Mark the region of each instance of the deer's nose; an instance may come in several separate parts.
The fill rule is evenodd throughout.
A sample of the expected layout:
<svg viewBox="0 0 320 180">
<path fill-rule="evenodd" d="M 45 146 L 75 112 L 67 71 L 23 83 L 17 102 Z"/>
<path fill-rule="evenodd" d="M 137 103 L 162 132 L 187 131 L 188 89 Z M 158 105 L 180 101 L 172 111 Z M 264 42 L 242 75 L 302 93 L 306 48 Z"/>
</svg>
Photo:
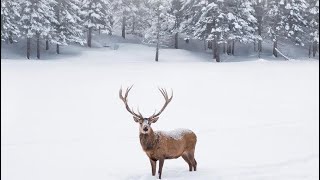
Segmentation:
<svg viewBox="0 0 320 180">
<path fill-rule="evenodd" d="M 148 128 L 146 127 L 143 128 L 144 131 L 148 131 Z"/>
</svg>

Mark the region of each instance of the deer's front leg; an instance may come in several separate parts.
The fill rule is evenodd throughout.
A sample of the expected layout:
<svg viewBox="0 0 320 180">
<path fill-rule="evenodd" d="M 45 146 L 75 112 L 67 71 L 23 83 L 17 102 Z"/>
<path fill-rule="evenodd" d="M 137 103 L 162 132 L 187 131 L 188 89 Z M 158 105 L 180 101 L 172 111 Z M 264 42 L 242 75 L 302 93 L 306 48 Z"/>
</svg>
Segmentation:
<svg viewBox="0 0 320 180">
<path fill-rule="evenodd" d="M 159 162 L 159 172 L 158 170 L 159 175 L 159 179 L 161 179 L 162 170 L 164 162 L 164 159 L 160 159 Z"/>
<path fill-rule="evenodd" d="M 152 176 L 155 176 L 156 172 L 156 161 L 153 160 L 149 158 L 151 164 L 152 172 Z"/>
</svg>

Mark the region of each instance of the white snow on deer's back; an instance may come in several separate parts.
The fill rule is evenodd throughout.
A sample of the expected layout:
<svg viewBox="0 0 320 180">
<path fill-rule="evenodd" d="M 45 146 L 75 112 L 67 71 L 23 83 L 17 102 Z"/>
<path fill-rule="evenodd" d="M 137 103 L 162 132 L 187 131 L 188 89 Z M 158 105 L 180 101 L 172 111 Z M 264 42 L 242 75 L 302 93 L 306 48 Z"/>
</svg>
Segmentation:
<svg viewBox="0 0 320 180">
<path fill-rule="evenodd" d="M 181 128 L 177 129 L 169 131 L 155 131 L 156 134 L 160 134 L 166 137 L 175 139 L 176 140 L 182 139 L 184 135 L 194 133 L 191 130 L 187 129 L 186 129 Z"/>
</svg>

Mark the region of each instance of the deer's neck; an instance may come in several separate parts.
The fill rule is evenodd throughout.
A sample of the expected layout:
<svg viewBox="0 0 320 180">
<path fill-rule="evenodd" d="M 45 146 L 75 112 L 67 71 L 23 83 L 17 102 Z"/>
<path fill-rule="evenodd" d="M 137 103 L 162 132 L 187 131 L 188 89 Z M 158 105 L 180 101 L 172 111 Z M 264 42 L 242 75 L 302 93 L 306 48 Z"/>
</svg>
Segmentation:
<svg viewBox="0 0 320 180">
<path fill-rule="evenodd" d="M 144 151 L 148 151 L 153 149 L 157 146 L 159 138 L 158 137 L 151 128 L 150 131 L 148 134 L 144 134 L 140 133 L 139 138 L 140 136 L 140 142 L 142 147 Z"/>
</svg>

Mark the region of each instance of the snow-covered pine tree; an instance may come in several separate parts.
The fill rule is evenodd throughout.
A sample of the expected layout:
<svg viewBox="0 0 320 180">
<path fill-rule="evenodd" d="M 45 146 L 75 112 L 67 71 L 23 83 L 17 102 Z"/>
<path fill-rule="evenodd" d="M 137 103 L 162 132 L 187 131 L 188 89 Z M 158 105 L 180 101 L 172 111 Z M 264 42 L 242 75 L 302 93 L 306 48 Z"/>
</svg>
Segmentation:
<svg viewBox="0 0 320 180">
<path fill-rule="evenodd" d="M 80 7 L 76 4 L 75 0 L 57 0 L 57 2 L 54 8 L 57 22 L 53 24 L 55 25 L 54 29 L 54 33 L 52 33 L 51 42 L 56 44 L 56 53 L 58 54 L 60 53 L 59 48 L 60 45 L 66 45 L 69 43 L 73 43 L 73 42 L 82 44 L 83 45 L 85 41 L 84 40 L 82 27 L 81 22 L 82 22 L 80 17 L 78 15 L 79 10 L 80 12 Z"/>
<path fill-rule="evenodd" d="M 130 16 L 131 18 L 136 17 L 135 14 L 138 10 L 133 1 L 135 0 L 115 0 L 112 4 L 114 12 L 117 16 L 116 22 L 121 22 L 121 28 L 122 36 L 124 39 L 126 35 L 127 21 L 129 20 Z M 139 4 L 138 0 L 137 2 L 136 0 L 135 3 Z"/>
<path fill-rule="evenodd" d="M 5 41 L 8 43 L 13 43 L 14 41 L 14 37 L 19 37 L 21 33 L 20 34 L 20 30 L 18 24 L 20 16 L 20 8 L 21 8 L 19 3 L 18 0 L 5 0 L 1 1 L 1 41 Z"/>
<path fill-rule="evenodd" d="M 224 8 L 225 6 L 224 12 L 226 13 L 226 17 L 224 22 L 222 23 L 227 24 L 227 31 L 223 33 L 223 40 L 224 38 L 223 47 L 223 52 L 228 54 L 229 55 L 234 54 L 234 47 L 235 41 L 237 38 L 237 34 L 241 33 L 240 32 L 241 27 L 239 23 L 239 18 L 237 14 L 239 10 L 238 11 L 239 1 L 227 0 L 224 3 Z"/>
<path fill-rule="evenodd" d="M 125 33 L 130 34 L 142 35 L 143 33 L 141 28 L 141 24 L 143 24 L 144 18 L 143 20 L 143 15 L 147 15 L 148 14 L 144 14 L 146 10 L 142 0 L 131 0 L 128 4 L 128 1 L 127 0 L 126 6 L 128 6 L 124 9 L 131 9 L 125 13 L 123 12 L 119 14 L 126 14 L 126 20 L 124 25 L 123 23 L 122 29 L 124 34 L 123 35 L 125 38 Z M 122 10 L 124 10 L 123 7 Z M 127 28 L 127 32 L 126 30 Z"/>
<path fill-rule="evenodd" d="M 220 44 L 224 42 L 223 39 L 223 34 L 225 34 L 229 29 L 228 30 L 228 25 L 224 22 L 228 21 L 226 20 L 227 16 L 226 16 L 222 0 L 211 0 L 207 2 L 202 2 L 203 7 L 201 11 L 201 15 L 195 25 L 194 32 L 194 37 L 198 39 L 206 38 L 206 40 L 211 41 L 212 41 L 213 59 L 217 60 L 216 61 L 216 62 L 220 62 Z"/>
<path fill-rule="evenodd" d="M 284 23 L 284 27 L 286 32 L 284 35 L 289 39 L 293 41 L 296 45 L 300 45 L 304 46 L 304 38 L 305 33 L 304 31 L 307 24 L 306 16 L 307 4 L 305 0 L 288 0 L 284 2 L 284 20 L 283 18 Z"/>
<path fill-rule="evenodd" d="M 151 16 L 151 26 L 146 30 L 145 35 L 143 41 L 143 43 L 148 44 L 155 44 L 156 46 L 156 52 L 155 61 L 159 61 L 159 50 L 160 46 L 170 46 L 170 42 L 172 41 L 172 36 L 175 24 L 175 18 L 169 13 L 170 7 L 170 3 L 166 1 L 157 0 L 153 0 L 152 3 L 152 9 L 151 9 L 153 13 Z"/>
<path fill-rule="evenodd" d="M 92 47 L 92 31 L 94 30 L 98 30 L 102 28 L 105 28 L 106 30 L 110 29 L 110 24 L 109 20 L 110 12 L 109 1 L 105 0 L 82 0 L 81 3 L 81 18 L 82 18 L 84 22 L 84 26 L 87 30 L 87 43 L 88 47 Z"/>
<path fill-rule="evenodd" d="M 183 1 L 181 0 L 172 0 L 171 3 L 171 8 L 169 12 L 169 13 L 175 17 L 174 35 L 174 48 L 177 49 L 178 49 L 178 40 L 180 28 L 182 22 L 184 17 L 183 16 L 183 8 L 182 10 L 183 5 Z"/>
<path fill-rule="evenodd" d="M 227 50 L 228 54 L 230 54 L 234 55 L 235 45 L 235 41 L 238 41 L 242 43 L 246 43 L 253 42 L 258 38 L 255 34 L 255 32 L 257 28 L 257 20 L 255 16 L 255 11 L 253 7 L 253 4 L 251 0 L 237 0 L 235 1 L 227 0 L 224 2 L 224 6 L 223 8 L 227 18 L 225 23 L 228 24 L 227 30 L 223 33 L 224 39 L 228 40 L 227 41 Z"/>
<path fill-rule="evenodd" d="M 254 42 L 254 51 L 258 51 L 259 58 L 262 51 L 262 47 L 263 33 L 265 29 L 266 25 L 265 19 L 267 18 L 268 7 L 267 0 L 254 0 L 253 3 L 253 7 L 255 11 L 255 13 L 254 15 L 257 20 L 256 36 L 256 40 Z M 257 49 L 256 47 L 256 43 L 258 40 Z"/>
<path fill-rule="evenodd" d="M 22 33 L 27 39 L 27 57 L 29 60 L 30 56 L 30 48 L 31 38 L 36 37 L 37 41 L 37 58 L 40 59 L 40 38 L 47 37 L 52 29 L 52 25 L 51 27 L 52 22 L 56 22 L 54 14 L 53 6 L 56 2 L 53 0 L 22 0 L 24 1 L 20 1 L 21 9 L 22 9 L 21 14 L 20 25 Z"/>
<path fill-rule="evenodd" d="M 186 35 L 187 36 L 186 41 L 190 38 L 194 38 L 199 39 L 204 41 L 204 49 L 206 49 L 206 42 L 208 42 L 208 48 L 212 48 L 212 42 L 207 39 L 209 35 L 212 28 L 211 27 L 208 21 L 202 21 L 202 25 L 204 29 L 203 28 L 202 33 L 195 35 L 195 31 L 197 30 L 199 20 L 202 16 L 203 12 L 208 4 L 208 0 L 190 0 L 188 1 L 183 1 L 182 3 L 182 7 L 181 7 L 183 14 L 184 18 L 181 23 L 180 26 L 180 32 Z"/>
<path fill-rule="evenodd" d="M 137 36 L 143 37 L 145 33 L 146 29 L 147 29 L 151 26 L 152 18 L 152 14 L 155 12 L 152 12 L 152 4 L 148 1 L 150 0 L 132 0 L 132 5 L 134 6 L 130 9 L 132 9 L 130 12 L 130 16 L 126 24 L 128 29 L 132 29 L 130 31 L 131 34 L 139 35 Z"/>
<path fill-rule="evenodd" d="M 268 10 L 266 16 L 266 28 L 268 36 L 270 37 L 273 42 L 273 54 L 276 58 L 278 55 L 278 53 L 276 49 L 278 47 L 278 43 L 279 37 L 284 36 L 285 32 L 285 22 L 284 24 L 285 10 L 284 12 L 285 3 L 283 0 L 281 1 L 275 0 L 272 0 L 268 1 Z"/>
<path fill-rule="evenodd" d="M 309 5 L 307 9 L 307 33 L 306 33 L 308 37 L 306 39 L 308 40 L 309 46 L 309 57 L 311 57 L 311 53 L 312 51 L 312 56 L 315 57 L 319 44 L 319 1 L 317 0 L 310 0 L 308 1 Z"/>
</svg>

